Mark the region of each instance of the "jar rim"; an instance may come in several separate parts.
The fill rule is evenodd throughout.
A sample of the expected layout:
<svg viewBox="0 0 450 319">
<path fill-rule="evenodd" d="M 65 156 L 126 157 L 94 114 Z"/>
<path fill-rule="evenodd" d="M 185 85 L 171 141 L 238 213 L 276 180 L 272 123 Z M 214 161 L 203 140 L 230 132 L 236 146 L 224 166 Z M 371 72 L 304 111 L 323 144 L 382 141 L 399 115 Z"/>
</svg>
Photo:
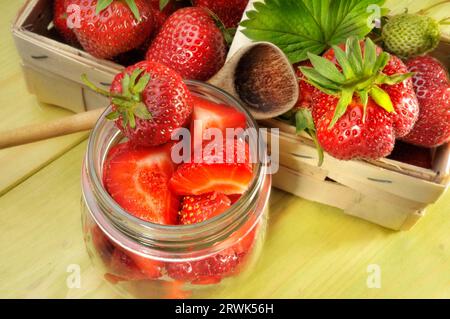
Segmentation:
<svg viewBox="0 0 450 319">
<path fill-rule="evenodd" d="M 101 179 L 104 160 L 109 149 L 103 154 L 100 166 L 100 173 L 97 169 L 95 156 L 97 149 L 97 144 L 100 134 L 107 124 L 106 115 L 112 110 L 110 105 L 102 114 L 90 134 L 85 161 L 85 167 L 90 183 L 94 190 L 94 195 L 102 208 L 103 213 L 108 212 L 107 218 L 111 221 L 115 222 L 115 226 L 128 235 L 140 240 L 144 244 L 151 244 L 162 240 L 166 243 L 188 244 L 201 238 L 205 240 L 207 237 L 212 243 L 227 237 L 248 219 L 247 212 L 250 207 L 255 204 L 258 199 L 258 192 L 262 188 L 267 172 L 267 168 L 265 164 L 267 160 L 266 146 L 259 138 L 257 140 L 259 151 L 264 157 L 263 162 L 259 158 L 254 165 L 252 181 L 245 193 L 225 212 L 203 222 L 189 225 L 166 225 L 154 223 L 140 219 L 128 213 L 111 197 L 104 187 Z M 248 110 L 235 98 L 223 90 L 205 82 L 190 80 L 185 80 L 186 85 L 191 89 L 198 87 L 208 90 L 232 102 L 232 106 L 246 115 L 247 126 L 258 130 L 258 124 Z M 109 140 L 111 144 L 119 139 L 121 132 L 117 129 L 115 136 Z M 86 200 L 85 188 L 82 184 L 83 194 Z"/>
</svg>

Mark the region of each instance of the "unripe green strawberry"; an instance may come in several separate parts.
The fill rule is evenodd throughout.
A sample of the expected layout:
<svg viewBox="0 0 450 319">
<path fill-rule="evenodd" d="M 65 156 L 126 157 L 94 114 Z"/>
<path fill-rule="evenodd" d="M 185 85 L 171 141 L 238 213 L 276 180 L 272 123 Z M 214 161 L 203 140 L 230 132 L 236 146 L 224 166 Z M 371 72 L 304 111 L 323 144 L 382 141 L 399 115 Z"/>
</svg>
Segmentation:
<svg viewBox="0 0 450 319">
<path fill-rule="evenodd" d="M 385 47 L 386 50 L 400 57 L 405 58 L 423 54 L 432 51 L 438 45 L 440 38 L 440 34 L 439 23 L 432 18 L 423 15 L 403 13 L 390 18 L 388 22 L 384 27 L 382 31 L 382 35 Z"/>
</svg>

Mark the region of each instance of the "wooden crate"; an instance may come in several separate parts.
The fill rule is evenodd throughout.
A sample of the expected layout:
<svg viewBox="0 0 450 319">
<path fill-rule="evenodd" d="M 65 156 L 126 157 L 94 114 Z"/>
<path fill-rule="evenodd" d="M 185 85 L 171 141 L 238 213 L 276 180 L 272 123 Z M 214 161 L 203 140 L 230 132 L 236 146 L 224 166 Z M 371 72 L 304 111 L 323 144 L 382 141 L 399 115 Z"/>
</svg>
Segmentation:
<svg viewBox="0 0 450 319">
<path fill-rule="evenodd" d="M 340 208 L 346 213 L 392 229 L 409 229 L 424 213 L 426 207 L 437 200 L 447 187 L 450 163 L 450 149 L 448 144 L 434 150 L 432 169 L 425 169 L 389 159 L 383 159 L 376 161 L 340 161 L 326 155 L 323 167 L 317 167 L 317 155 L 311 139 L 306 135 L 297 136 L 293 127 L 277 119 L 260 122 L 263 126 L 280 128 L 280 169 L 273 179 L 274 186 L 301 197 Z M 18 51 L 22 59 L 23 68 L 29 91 L 37 96 L 39 100 L 78 112 L 108 105 L 108 100 L 86 88 L 81 82 L 81 74 L 86 73 L 97 86 L 108 88 L 115 74 L 124 68 L 120 65 L 109 61 L 94 58 L 81 50 L 62 43 L 56 33 L 46 29 L 51 20 L 51 0 L 29 0 L 24 5 L 14 22 L 12 30 Z M 230 50 L 229 57 L 241 46 L 249 42 L 239 30 Z M 448 41 L 442 41 L 437 55 L 448 58 L 450 47 Z M 249 2 L 250 9 L 253 1 Z"/>
<path fill-rule="evenodd" d="M 409 230 L 425 213 L 426 207 L 436 201 L 446 190 L 449 184 L 450 158 L 450 145 L 446 144 L 432 151 L 432 166 L 430 170 L 386 158 L 372 161 L 344 161 L 338 160 L 326 154 L 322 167 L 317 166 L 318 158 L 316 150 L 312 140 L 307 134 L 296 135 L 295 127 L 277 119 L 261 121 L 262 126 L 280 128 L 279 139 L 280 147 L 279 160 L 280 168 L 273 178 L 273 186 L 307 199 L 340 208 L 347 214 L 362 218 L 385 227 L 397 230 Z M 449 66 L 450 41 L 448 35 L 443 35 L 439 47 L 431 54 Z M 241 47 L 251 42 L 239 29 L 231 48 L 231 52 L 236 52 Z M 250 0 L 248 10 L 253 9 L 253 3 L 260 0 Z M 427 7 L 433 1 L 425 1 L 422 6 Z"/>
<path fill-rule="evenodd" d="M 64 44 L 54 30 L 49 31 L 47 27 L 52 20 L 52 0 L 28 0 L 17 15 L 12 27 L 12 32 L 18 52 L 21 57 L 23 69 L 29 91 L 37 96 L 40 101 L 66 108 L 75 112 L 80 112 L 96 108 L 103 107 L 108 104 L 108 99 L 89 90 L 81 83 L 81 74 L 86 73 L 91 81 L 100 87 L 108 88 L 114 77 L 124 67 L 113 62 L 95 58 L 80 49 Z"/>
</svg>

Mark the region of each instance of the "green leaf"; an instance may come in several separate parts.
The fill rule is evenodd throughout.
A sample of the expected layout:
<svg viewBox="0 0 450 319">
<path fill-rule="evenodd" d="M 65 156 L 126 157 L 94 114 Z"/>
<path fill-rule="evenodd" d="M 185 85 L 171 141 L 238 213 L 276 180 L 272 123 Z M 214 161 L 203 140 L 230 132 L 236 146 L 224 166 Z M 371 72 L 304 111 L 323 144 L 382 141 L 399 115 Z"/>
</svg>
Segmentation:
<svg viewBox="0 0 450 319">
<path fill-rule="evenodd" d="M 390 75 L 390 76 L 380 73 L 377 77 L 375 81 L 376 84 L 381 84 L 394 85 L 403 81 L 411 77 L 415 74 L 414 72 L 411 72 L 407 73 Z"/>
<path fill-rule="evenodd" d="M 318 156 L 318 166 L 321 166 L 323 163 L 324 155 L 323 150 L 317 139 L 316 130 L 313 120 L 312 115 L 310 110 L 306 108 L 300 108 L 295 114 L 296 133 L 298 134 L 304 131 L 312 138 L 315 144 L 317 150 Z"/>
<path fill-rule="evenodd" d="M 363 105 L 363 122 L 365 122 L 367 106 L 368 102 L 368 92 L 365 90 L 361 91 L 359 91 L 358 94 L 361 100 L 361 104 Z"/>
<path fill-rule="evenodd" d="M 377 86 L 373 86 L 369 93 L 372 99 L 380 106 L 388 112 L 395 112 L 390 96 L 383 90 Z"/>
<path fill-rule="evenodd" d="M 308 53 L 308 57 L 310 60 L 315 70 L 320 74 L 333 82 L 341 84 L 345 81 L 345 79 L 344 75 L 340 72 L 339 71 L 334 63 L 327 59 L 316 55 L 314 54 Z"/>
<path fill-rule="evenodd" d="M 129 88 L 130 92 L 134 92 L 134 86 L 135 88 L 137 78 L 141 75 L 144 70 L 139 68 L 136 68 L 132 73 L 130 79 L 130 83 Z"/>
<path fill-rule="evenodd" d="M 267 0 L 263 3 L 255 2 L 254 9 L 247 12 L 248 19 L 241 22 L 244 35 L 255 41 L 269 41 L 280 47 L 288 57 L 291 63 L 296 63 L 307 59 L 307 52 L 319 54 L 332 45 L 344 42 L 348 37 L 353 36 L 360 39 L 367 35 L 372 29 L 372 25 L 366 22 L 373 12 L 367 10 L 370 5 L 377 5 L 381 8 L 386 0 Z"/>
<path fill-rule="evenodd" d="M 353 96 L 353 90 L 344 88 L 341 92 L 341 95 L 338 104 L 337 104 L 333 118 L 328 128 L 329 129 L 331 129 L 336 123 L 345 113 L 349 104 L 351 103 Z"/>
<path fill-rule="evenodd" d="M 315 128 L 311 112 L 309 109 L 305 108 L 300 108 L 295 114 L 296 132 L 297 134 L 301 132 L 307 130 L 305 129 L 315 130 Z"/>
<path fill-rule="evenodd" d="M 355 73 L 348 59 L 347 58 L 346 54 L 340 47 L 333 45 L 332 47 L 334 51 L 337 60 L 342 69 L 346 79 L 347 80 L 351 79 L 355 77 Z"/>
<path fill-rule="evenodd" d="M 96 13 L 97 15 L 103 10 L 109 6 L 113 1 L 114 0 L 99 0 L 97 3 L 96 9 Z"/>
<path fill-rule="evenodd" d="M 115 120 L 120 117 L 120 112 L 116 111 L 113 111 L 106 115 L 106 118 L 109 120 Z"/>
<path fill-rule="evenodd" d="M 145 88 L 149 82 L 150 80 L 150 74 L 147 73 L 140 78 L 138 82 L 134 87 L 134 93 L 141 93 Z"/>
<path fill-rule="evenodd" d="M 363 71 L 364 75 L 371 75 L 374 69 L 376 60 L 377 60 L 376 51 L 376 47 L 373 41 L 369 38 L 367 38 L 365 42 L 364 59 L 364 69 Z"/>
<path fill-rule="evenodd" d="M 152 115 L 147 108 L 145 104 L 141 102 L 136 105 L 133 111 L 134 115 L 141 119 L 148 120 L 152 118 Z"/>
<path fill-rule="evenodd" d="M 363 61 L 362 54 L 358 39 L 354 37 L 351 37 L 347 39 L 346 47 L 347 57 L 349 60 L 356 74 L 361 74 L 362 72 L 362 65 Z"/>
<path fill-rule="evenodd" d="M 160 0 L 159 3 L 159 7 L 160 11 L 163 11 L 165 7 L 166 7 L 170 0 Z"/>
<path fill-rule="evenodd" d="M 314 69 L 310 67 L 305 67 L 301 66 L 303 67 L 299 67 L 300 70 L 307 79 L 307 80 L 320 89 L 324 89 L 323 91 L 325 92 L 325 89 L 331 92 L 336 93 L 340 91 L 340 87 L 339 84 L 332 81 L 326 78 L 320 74 Z"/>
<path fill-rule="evenodd" d="M 122 81 L 122 95 L 126 96 L 124 97 L 129 97 L 131 96 L 130 87 L 130 77 L 128 73 L 126 73 L 123 78 Z"/>
<path fill-rule="evenodd" d="M 382 71 L 389 61 L 390 57 L 388 53 L 384 52 L 382 52 L 377 58 L 373 69 L 372 74 L 375 74 Z"/>
<path fill-rule="evenodd" d="M 129 123 L 130 128 L 134 129 L 136 126 L 135 116 L 133 112 L 134 111 L 129 110 L 128 112 L 127 110 L 127 115 Z"/>
<path fill-rule="evenodd" d="M 136 5 L 134 0 L 125 0 L 126 3 L 132 12 L 136 20 L 139 22 L 141 21 L 141 19 L 140 15 L 139 10 Z"/>
</svg>

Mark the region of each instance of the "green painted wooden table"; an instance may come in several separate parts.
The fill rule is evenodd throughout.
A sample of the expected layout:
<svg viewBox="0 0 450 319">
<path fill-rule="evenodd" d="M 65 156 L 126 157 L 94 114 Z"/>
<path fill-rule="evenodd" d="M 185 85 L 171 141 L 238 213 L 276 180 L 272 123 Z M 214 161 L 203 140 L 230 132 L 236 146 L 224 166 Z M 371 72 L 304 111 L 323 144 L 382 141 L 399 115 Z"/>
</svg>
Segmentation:
<svg viewBox="0 0 450 319">
<path fill-rule="evenodd" d="M 274 189 L 270 202 L 270 220 L 265 249 L 254 273 L 245 285 L 212 297 L 263 298 L 351 298 L 386 297 L 393 298 L 416 297 L 450 298 L 450 193 L 445 194 L 436 204 L 429 207 L 426 217 L 409 232 L 394 232 L 344 214 L 338 209 L 304 200 Z M 85 150 L 87 133 L 82 133 L 0 151 L 0 298 L 114 298 L 118 297 L 97 275 L 90 264 L 82 239 L 80 217 L 80 173 L 82 160 Z M 20 68 L 20 62 L 9 31 L 11 22 L 22 1 L 3 1 L 0 16 L 0 108 L 0 128 L 4 129 L 65 116 L 70 113 L 56 107 L 41 104 L 27 92 Z M 75 264 L 81 268 L 81 288 L 69 289 L 67 285 L 68 267 Z M 373 269 L 380 269 L 380 287 L 373 286 Z M 401 10 L 402 6 L 395 2 L 396 9 Z M 436 15 L 443 13 L 441 8 Z"/>
</svg>

